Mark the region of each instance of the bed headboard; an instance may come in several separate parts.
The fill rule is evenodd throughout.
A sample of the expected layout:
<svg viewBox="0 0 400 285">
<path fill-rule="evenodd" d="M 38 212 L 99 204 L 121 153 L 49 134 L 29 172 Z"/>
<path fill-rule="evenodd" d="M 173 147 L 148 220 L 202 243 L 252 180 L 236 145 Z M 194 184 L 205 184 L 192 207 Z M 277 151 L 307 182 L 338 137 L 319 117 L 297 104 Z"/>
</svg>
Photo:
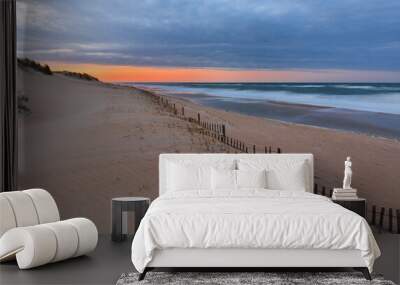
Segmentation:
<svg viewBox="0 0 400 285">
<path fill-rule="evenodd" d="M 222 161 L 229 162 L 233 162 L 238 159 L 248 160 L 251 161 L 252 159 L 257 160 L 272 160 L 276 161 L 278 159 L 287 160 L 302 161 L 306 161 L 309 170 L 308 173 L 308 184 L 305 191 L 312 193 L 313 192 L 314 178 L 313 154 L 241 154 L 227 154 L 223 153 L 219 154 L 214 153 L 198 154 L 182 154 L 172 153 L 170 154 L 160 154 L 159 159 L 159 195 L 160 195 L 166 192 L 167 168 L 167 163 L 168 161 L 172 162 L 177 161 L 175 162 L 189 161 L 195 163 L 203 163 L 207 165 Z"/>
</svg>

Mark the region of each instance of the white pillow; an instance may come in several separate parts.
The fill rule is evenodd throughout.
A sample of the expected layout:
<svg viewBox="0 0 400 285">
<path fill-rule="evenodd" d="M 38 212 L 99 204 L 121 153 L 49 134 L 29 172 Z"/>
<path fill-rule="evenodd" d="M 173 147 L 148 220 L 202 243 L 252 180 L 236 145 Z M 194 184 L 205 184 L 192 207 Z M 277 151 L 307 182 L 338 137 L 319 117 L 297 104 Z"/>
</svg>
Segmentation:
<svg viewBox="0 0 400 285">
<path fill-rule="evenodd" d="M 305 161 L 302 162 L 292 163 L 284 165 L 271 169 L 267 172 L 268 188 L 271 189 L 280 190 L 301 191 L 306 192 L 307 184 L 308 184 L 307 180 L 306 169 L 306 165 Z"/>
<path fill-rule="evenodd" d="M 236 170 L 226 169 L 220 169 L 212 168 L 212 172 L 211 170 L 212 176 L 211 180 L 212 182 L 212 189 L 215 190 L 227 190 L 231 191 L 236 189 Z"/>
<path fill-rule="evenodd" d="M 267 169 L 267 188 L 274 190 L 305 191 L 306 191 L 308 183 L 308 176 L 309 172 L 308 165 L 306 160 L 292 160 L 272 159 L 267 161 L 259 160 L 252 161 L 240 160 L 238 166 L 240 170 L 257 170 Z"/>
<path fill-rule="evenodd" d="M 167 180 L 167 187 L 168 191 L 179 191 L 202 190 L 211 190 L 211 168 L 207 166 L 199 166 L 191 165 L 189 166 L 170 162 L 167 166 L 168 167 L 167 172 L 168 175 Z"/>
<path fill-rule="evenodd" d="M 238 170 L 236 171 L 237 177 L 237 185 L 238 189 L 243 188 L 267 188 L 267 173 L 266 169 L 260 170 L 255 170 Z"/>
</svg>

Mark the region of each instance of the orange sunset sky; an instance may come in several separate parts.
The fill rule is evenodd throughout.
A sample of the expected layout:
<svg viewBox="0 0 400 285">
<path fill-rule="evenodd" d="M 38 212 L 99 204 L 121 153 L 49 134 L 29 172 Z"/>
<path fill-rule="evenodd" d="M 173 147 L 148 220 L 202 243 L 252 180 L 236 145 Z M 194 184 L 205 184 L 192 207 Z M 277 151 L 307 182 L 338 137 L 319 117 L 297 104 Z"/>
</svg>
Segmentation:
<svg viewBox="0 0 400 285">
<path fill-rule="evenodd" d="M 112 65 L 71 63 L 51 62 L 47 62 L 52 70 L 59 71 L 65 70 L 90 74 L 96 77 L 102 81 L 111 82 L 348 82 L 367 82 L 372 80 L 392 82 L 399 79 L 399 72 L 381 71 L 375 71 L 328 69 L 319 69 L 307 70 L 295 69 L 281 70 L 253 69 L 205 68 L 162 67 Z"/>
</svg>

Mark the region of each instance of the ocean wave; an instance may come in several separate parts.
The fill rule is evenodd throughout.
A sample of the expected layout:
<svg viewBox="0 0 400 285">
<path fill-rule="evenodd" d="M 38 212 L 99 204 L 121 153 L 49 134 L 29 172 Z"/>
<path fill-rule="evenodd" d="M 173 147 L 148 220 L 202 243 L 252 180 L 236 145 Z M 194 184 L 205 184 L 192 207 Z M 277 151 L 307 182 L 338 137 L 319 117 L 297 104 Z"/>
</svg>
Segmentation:
<svg viewBox="0 0 400 285">
<path fill-rule="evenodd" d="M 156 88 L 158 92 L 168 94 L 183 95 L 187 98 L 191 94 L 201 94 L 206 95 L 217 100 L 222 100 L 222 98 L 241 101 L 246 100 L 272 101 L 317 106 L 330 107 L 354 110 L 393 114 L 400 114 L 400 84 L 382 85 L 384 84 L 319 84 L 247 84 L 241 83 L 241 85 L 224 83 L 210 84 L 137 84 L 137 86 L 152 88 Z M 391 87 L 390 91 L 386 90 Z"/>
</svg>

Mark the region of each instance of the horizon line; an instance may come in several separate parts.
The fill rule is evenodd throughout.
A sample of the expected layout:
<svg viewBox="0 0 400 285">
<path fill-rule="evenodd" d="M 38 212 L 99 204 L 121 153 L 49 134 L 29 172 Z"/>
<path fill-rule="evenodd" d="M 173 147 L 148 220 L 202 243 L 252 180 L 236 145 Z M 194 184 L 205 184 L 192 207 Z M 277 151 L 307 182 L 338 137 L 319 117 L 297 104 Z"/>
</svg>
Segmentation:
<svg viewBox="0 0 400 285">
<path fill-rule="evenodd" d="M 151 82 L 147 81 L 102 81 L 108 83 L 117 83 L 152 84 L 400 84 L 400 81 L 396 82 L 388 82 L 366 81 L 329 81 L 325 82 L 321 81 L 277 81 L 273 82 L 263 81 L 241 81 L 243 82 L 235 81 L 191 81 L 193 82 L 185 81 L 168 81 L 170 82 L 163 81 L 159 82 L 155 81 Z"/>
<path fill-rule="evenodd" d="M 278 69 L 274 70 L 218 68 L 166 67 L 122 65 L 112 65 L 80 63 L 73 63 L 42 61 L 47 64 L 55 71 L 64 71 L 81 72 L 89 74 L 96 77 L 101 81 L 113 83 L 122 83 L 126 82 L 133 83 L 221 83 L 299 83 L 374 83 L 378 84 L 381 83 L 393 84 L 400 83 L 400 72 L 373 70 L 324 69 Z"/>
</svg>

